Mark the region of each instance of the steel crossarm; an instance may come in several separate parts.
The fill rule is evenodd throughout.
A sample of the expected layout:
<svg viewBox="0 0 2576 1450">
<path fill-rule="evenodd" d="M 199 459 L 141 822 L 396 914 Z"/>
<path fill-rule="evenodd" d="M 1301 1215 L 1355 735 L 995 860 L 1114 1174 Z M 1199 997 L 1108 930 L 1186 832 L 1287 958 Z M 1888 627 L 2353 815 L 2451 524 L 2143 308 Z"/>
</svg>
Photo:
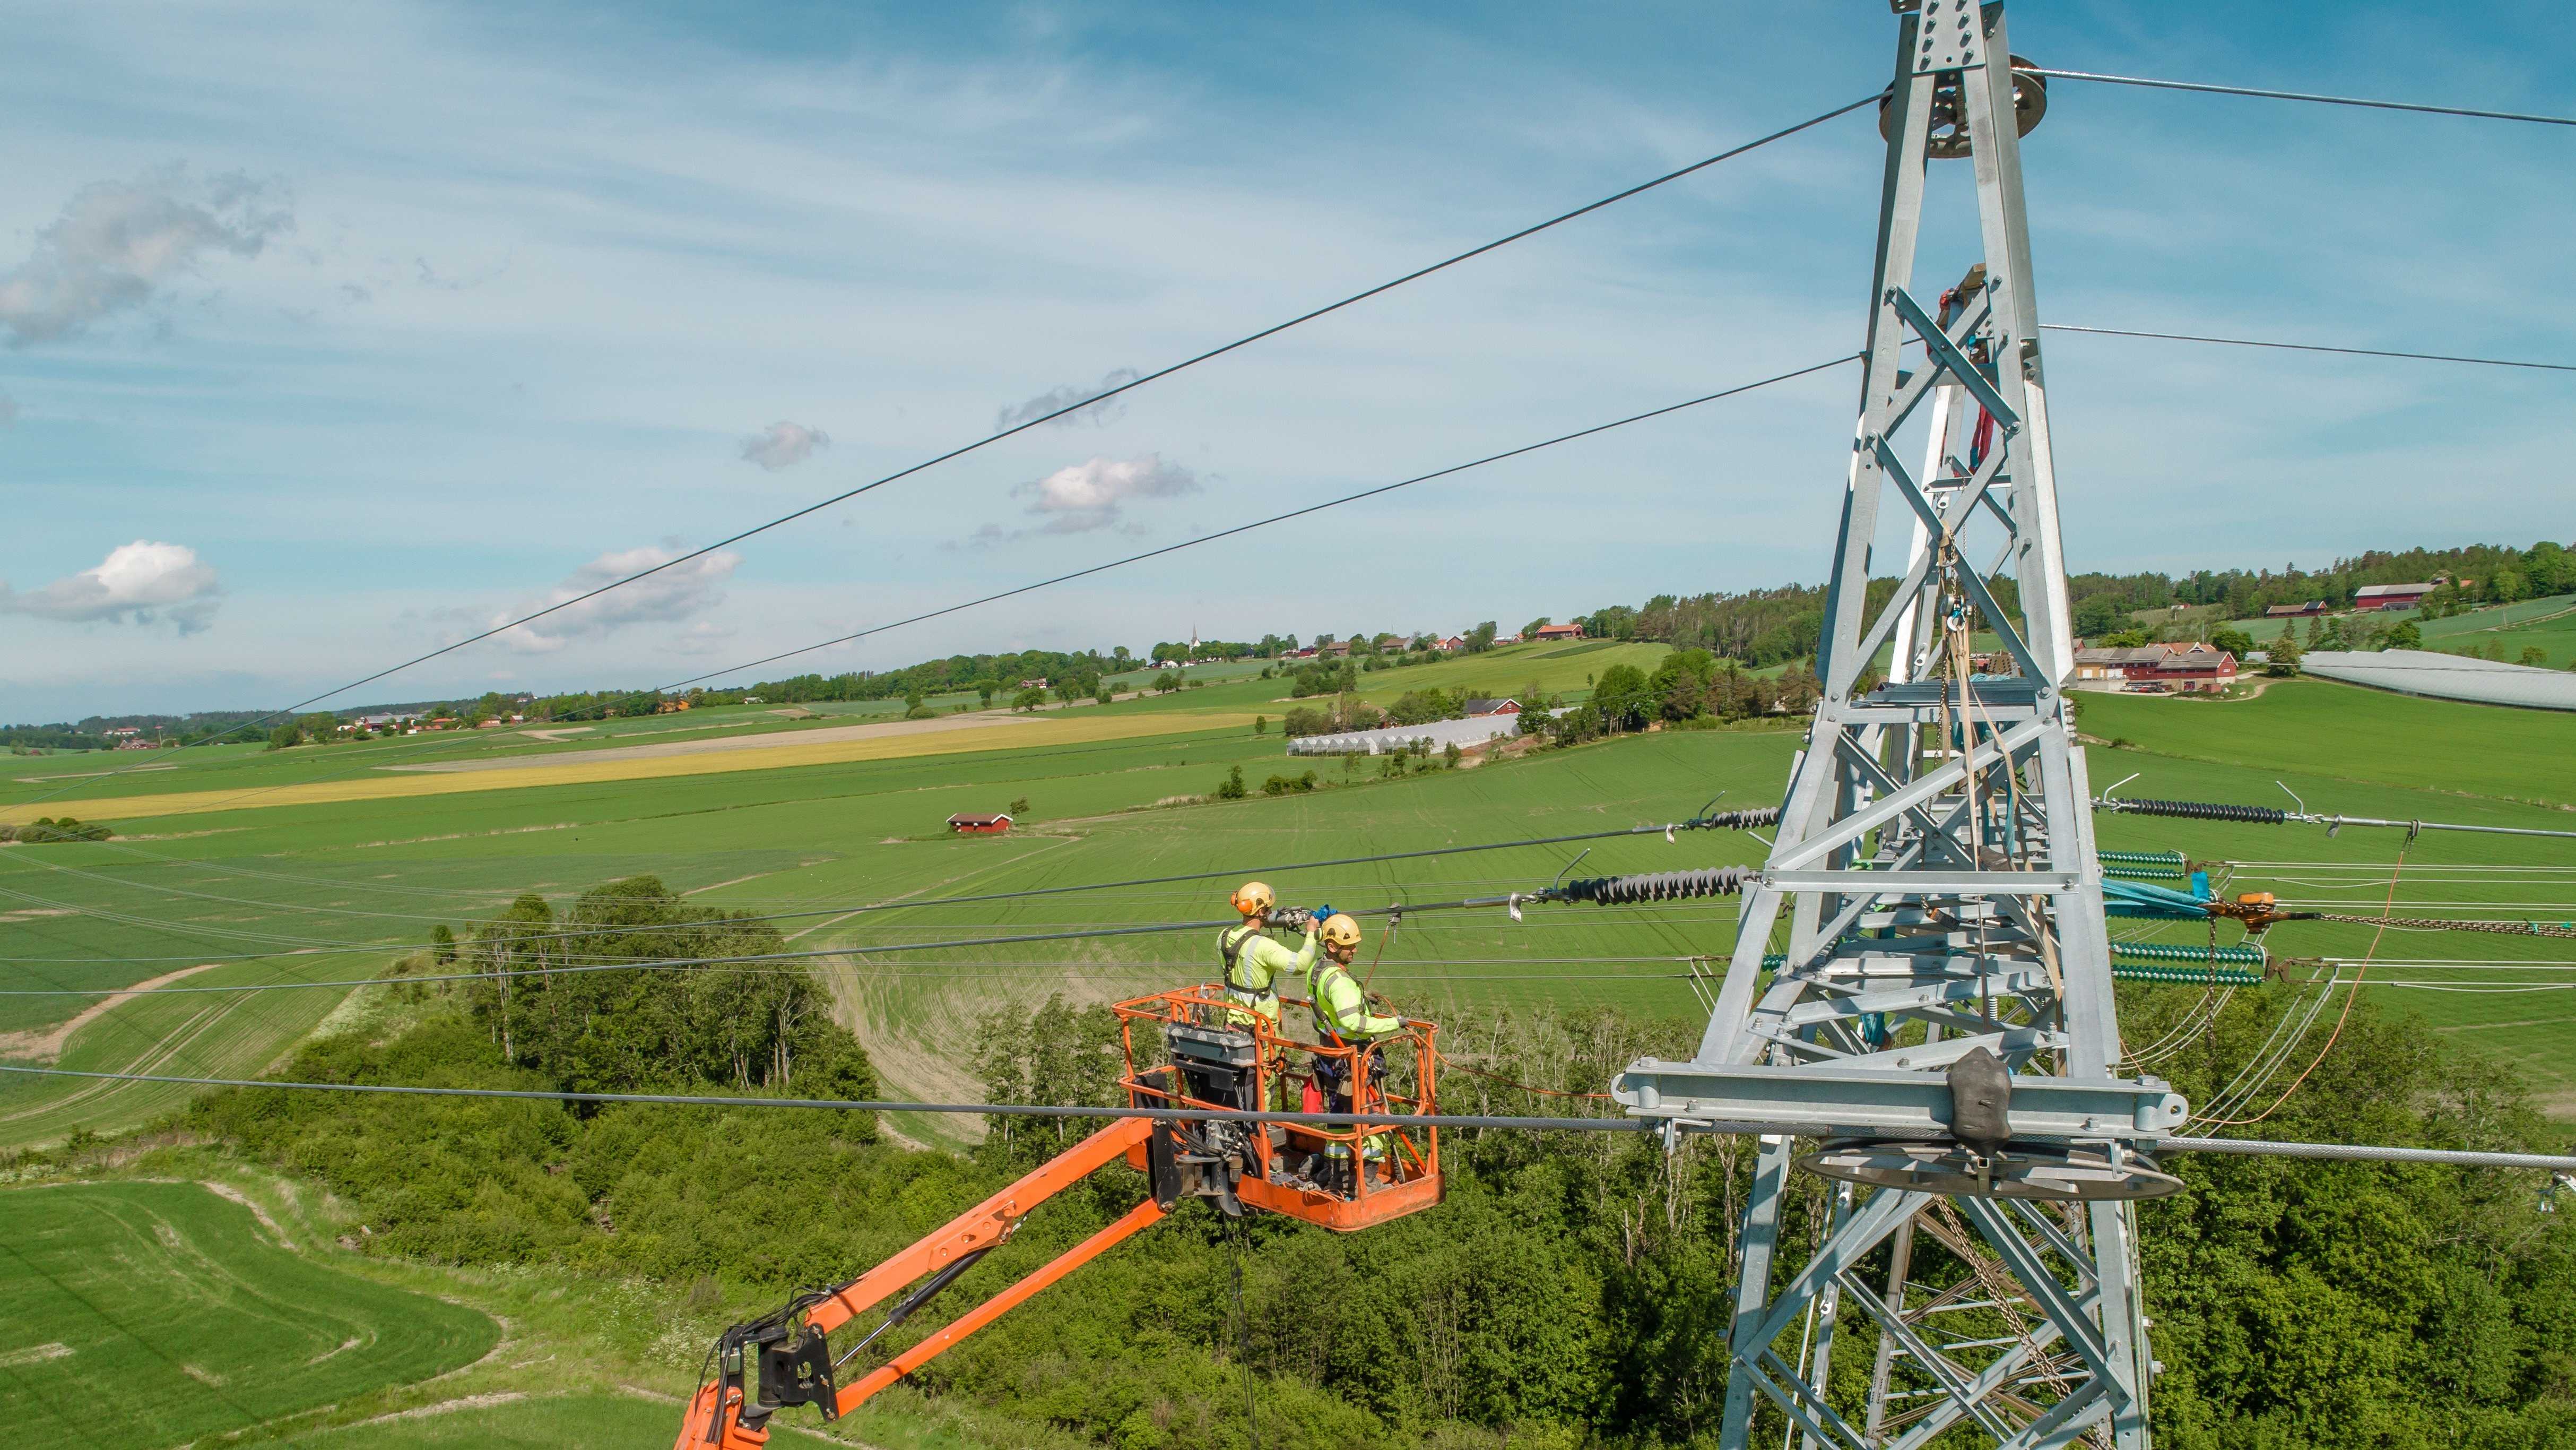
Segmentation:
<svg viewBox="0 0 2576 1450">
<path fill-rule="evenodd" d="M 1951 1088 L 1938 1072 L 1772 1064 L 1714 1064 L 1646 1059 L 1633 1064 L 1618 1077 L 1614 1092 L 1636 1114 L 1689 1121 L 1760 1122 L 1831 1136 L 1942 1139 L 1948 1135 L 1953 1111 Z M 2182 1127 L 2188 1111 L 2186 1100 L 2160 1083 L 2130 1079 L 2025 1075 L 2014 1078 L 2009 1116 L 2015 1139 L 2131 1143 L 2147 1147 Z"/>
</svg>

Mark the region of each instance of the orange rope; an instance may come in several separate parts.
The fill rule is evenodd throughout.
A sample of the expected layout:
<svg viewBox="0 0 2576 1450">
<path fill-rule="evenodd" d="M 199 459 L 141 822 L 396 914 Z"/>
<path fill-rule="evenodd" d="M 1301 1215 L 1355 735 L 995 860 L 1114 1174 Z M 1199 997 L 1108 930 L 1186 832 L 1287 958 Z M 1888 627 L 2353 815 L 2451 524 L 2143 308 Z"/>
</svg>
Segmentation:
<svg viewBox="0 0 2576 1450">
<path fill-rule="evenodd" d="M 2378 927 L 2353 980 L 2348 987 L 2347 1000 L 2329 1037 L 2317 1055 L 2271 1106 L 2251 1118 L 2214 1120 L 2208 1126 L 2248 1126 L 2262 1122 L 2283 1106 L 2324 1060 L 2337 1041 L 2359 996 L 2359 990 L 2388 926 L 2410 842 L 2399 848 Z"/>
</svg>

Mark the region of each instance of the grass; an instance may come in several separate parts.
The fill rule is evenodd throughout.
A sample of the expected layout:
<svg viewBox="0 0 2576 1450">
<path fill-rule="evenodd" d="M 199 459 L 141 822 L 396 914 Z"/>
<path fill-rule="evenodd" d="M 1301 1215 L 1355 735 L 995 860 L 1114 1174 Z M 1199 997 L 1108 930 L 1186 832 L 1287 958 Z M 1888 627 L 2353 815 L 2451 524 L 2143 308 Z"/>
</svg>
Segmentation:
<svg viewBox="0 0 2576 1450">
<path fill-rule="evenodd" d="M 1581 847 L 1537 848 L 1284 874 L 1277 864 L 1675 820 L 1723 790 L 1730 805 L 1776 801 L 1797 738 L 1788 734 L 1663 733 L 1411 780 L 1378 781 L 1375 762 L 1319 764 L 1330 789 L 1310 795 L 1155 808 L 1209 794 L 1235 765 L 1253 786 L 1288 767 L 1279 736 L 1211 722 L 1277 712 L 1280 681 L 1252 678 L 1002 727 L 1017 748 L 792 764 L 794 747 L 742 753 L 771 768 L 646 778 L 558 781 L 540 772 L 507 772 L 512 788 L 391 799 L 306 801 L 259 784 L 299 770 L 281 752 L 234 768 L 252 793 L 226 809 L 120 821 L 120 840 L 0 850 L 0 910 L 11 916 L 0 987 L 118 987 L 241 953 L 176 985 L 370 977 L 442 922 L 461 925 L 532 889 L 560 902 L 601 881 L 652 871 L 703 903 L 768 913 L 1224 869 L 1262 870 L 1294 903 L 1381 906 L 1532 888 L 1566 870 Z M 2085 730 L 2139 747 L 2094 753 L 2097 788 L 2144 768 L 2126 793 L 2270 803 L 2284 778 L 2316 808 L 2382 816 L 2570 826 L 2576 721 L 2294 681 L 2243 703 L 2084 695 Z M 1730 950 L 1733 901 L 1614 911 L 1574 908 L 1420 916 L 1397 930 L 1376 967 L 1378 983 L 1429 1009 L 1535 999 L 1688 1016 L 1698 1011 L 1678 959 Z M 832 960 L 839 1007 L 901 1093 L 941 1099 L 975 1092 L 960 1056 L 980 1013 L 1059 990 L 1089 1001 L 1207 975 L 1209 951 L 1199 932 L 1008 948 L 857 954 Z M 63 1066 L 225 1077 L 262 1070 L 335 1007 L 340 991 L 137 998 L 100 1014 L 60 1047 Z M 784 923 L 798 949 L 1195 920 L 1221 914 L 1226 881 L 856 915 L 830 910 Z M 2212 858 L 2338 862 L 2341 899 L 2362 900 L 2396 853 L 2390 835 L 2102 818 L 2105 844 L 2171 846 Z M 0 1077 L 0 1146 L 145 1123 L 179 1103 L 186 1088 Z M 2560 1090 L 2576 1087 L 2576 1045 L 2557 1036 L 2563 997 L 2406 992 L 2435 1021 L 2474 1029 Z M 1752 837 L 1714 835 L 1601 842 L 1574 870 L 1585 875 L 1758 860 Z M 1622 646 L 1556 661 L 1533 661 L 1544 645 L 1362 677 L 1373 690 L 1597 668 L 1652 646 Z M 2416 862 L 2462 870 L 2576 860 L 2551 844 L 2446 836 L 2418 843 Z M 0 1055 L 20 1058 L 92 999 L 0 996 Z M 2576 889 L 2492 871 L 2444 896 L 2538 916 Z M 2389 941 L 2390 956 L 2519 959 L 2528 939 L 2455 936 Z M 2364 929 L 2299 925 L 2275 933 L 2274 952 L 2360 956 Z M 1003 838 L 955 839 L 941 825 L 951 811 L 1001 809 L 1026 797 L 1021 829 Z M 2292 868 L 2241 869 L 2239 884 L 2314 896 Z M 1094 740 L 1063 732 L 1113 723 L 1165 731 Z"/>
<path fill-rule="evenodd" d="M 1533 644 L 1500 647 L 1479 655 L 1457 655 L 1434 663 L 1359 675 L 1359 694 L 1382 704 L 1408 691 L 1433 688 L 1464 692 L 1473 696 L 1514 696 L 1535 684 L 1547 692 L 1583 699 L 1600 672 L 1622 662 L 1650 672 L 1671 652 L 1664 644 L 1590 641 L 1575 645 Z"/>
<path fill-rule="evenodd" d="M 219 962 L 179 985 L 370 976 L 441 922 L 464 923 L 531 889 L 560 901 L 599 881 L 650 870 L 701 901 L 761 913 L 1234 868 L 1262 872 L 1292 905 L 1428 903 L 1587 875 L 1758 861 L 1763 844 L 1745 834 L 1661 835 L 1282 873 L 1279 863 L 1623 827 L 1686 816 L 1722 790 L 1729 805 L 1776 801 L 1798 739 L 1789 733 L 1667 732 L 1398 781 L 1325 761 L 1317 794 L 1157 808 L 1157 801 L 1207 794 L 1235 764 L 1254 782 L 1286 766 L 1281 739 L 1226 722 L 1281 712 L 1282 681 L 1253 678 L 1042 717 L 996 748 L 820 761 L 794 755 L 794 726 L 734 722 L 789 744 L 744 754 L 767 768 L 639 778 L 515 776 L 510 789 L 359 800 L 306 800 L 268 786 L 312 783 L 298 752 L 206 754 L 232 805 L 162 818 L 122 816 L 118 841 L 0 850 L 1 986 L 116 986 L 241 952 L 293 953 Z M 713 1333 L 760 1306 L 560 1273 L 403 1265 L 333 1248 L 348 1226 L 317 1196 L 249 1179 L 205 1148 L 151 1152 L 123 1172 L 224 1181 L 258 1201 L 297 1250 L 279 1249 L 244 1211 L 183 1180 L 0 1190 L 0 1347 L 71 1346 L 72 1356 L 0 1367 L 0 1394 L 43 1434 L 76 1405 L 94 1443 L 162 1444 L 213 1437 L 335 1447 L 663 1443 L 683 1392 Z M 2089 756 L 2097 791 L 2136 771 L 2123 795 L 2278 802 L 2277 777 L 2321 811 L 2559 828 L 2576 827 L 2576 721 L 2299 681 L 2232 703 L 2084 695 L 2086 733 L 2129 742 Z M 1685 1021 L 1701 1013 L 1679 959 L 1729 951 L 1735 901 L 1420 914 L 1389 932 L 1373 920 L 1362 960 L 1376 987 L 1432 1017 L 1499 1002 L 1605 1005 Z M 2576 843 L 2361 830 L 2104 816 L 2096 818 L 2105 848 L 2184 850 L 2234 890 L 2271 889 L 2295 906 L 2368 915 L 2387 898 L 2400 849 L 2396 910 L 2437 916 L 2576 917 Z M 1081 942 L 831 958 L 839 1017 L 864 1037 L 894 1095 L 974 1095 L 960 1058 L 981 1013 L 1058 992 L 1093 1001 L 1209 976 L 1212 934 L 1199 930 Z M 2561 1113 L 2576 1115 L 2576 1000 L 2563 943 L 2488 935 L 2377 933 L 2366 924 L 2286 923 L 2271 933 L 2275 957 L 2375 959 L 2368 990 L 2519 1066 Z M 59 1047 L 63 1065 L 225 1076 L 263 1071 L 332 1012 L 360 1013 L 376 996 L 328 991 L 138 998 L 103 1011 Z M 786 922 L 797 947 L 852 946 L 1217 917 L 1228 879 Z M 0 1145 L 150 1123 L 182 1102 L 186 1088 L 0 1078 Z M 1659 649 L 1619 645 L 1548 660 L 1545 645 L 1361 677 L 1370 693 L 1439 685 L 1510 693 L 1547 669 L 1568 680 Z M 898 1391 L 833 1432 L 894 1450 L 1036 1442 Z M 433 1382 L 490 1343 L 488 1327 L 436 1354 L 389 1339 L 308 1365 L 350 1334 L 327 1326 L 389 1305 L 407 1327 L 506 1321 L 503 1350 Z M 85 999 L 0 996 L 0 1032 L 50 1033 Z M 940 824 L 950 811 L 1000 808 L 1025 796 L 1025 829 L 1002 838 L 955 839 Z M 116 1361 L 110 1316 L 175 1358 Z M 470 738 L 441 744 L 462 758 L 551 748 Z M 1122 720 L 1153 729 L 1101 738 L 1027 733 Z M 248 1286 L 282 1306 L 266 1320 L 225 1305 Z M 2500 982 L 2553 989 L 2506 994 L 2425 989 Z M 314 752 L 371 768 L 373 745 Z M 266 1368 L 257 1375 L 206 1356 L 239 1351 Z M 894 1122 L 917 1138 L 968 1124 Z"/>
<path fill-rule="evenodd" d="M 275 784 L 258 789 L 273 804 L 306 804 L 402 798 L 776 769 L 794 766 L 1092 742 L 1192 728 L 1164 717 L 1096 709 L 1090 714 L 1052 714 L 1021 721 L 1002 716 L 944 729 L 945 722 L 924 722 L 918 732 L 825 741 L 782 740 L 762 747 L 713 753 L 534 762 L 518 768 L 391 776 L 341 774 L 334 779 Z M 218 789 L 109 798 L 106 804 L 122 818 L 175 816 L 223 810 L 242 802 L 243 791 Z M 82 798 L 52 804 L 0 805 L 0 822 L 71 812 L 91 820 L 98 810 Z"/>
<path fill-rule="evenodd" d="M 671 1438 L 680 1421 L 681 1406 L 636 1394 L 591 1391 L 517 1397 L 495 1403 L 467 1396 L 368 1422 L 296 1435 L 280 1443 L 306 1450 L 430 1450 L 434 1447 L 522 1447 L 526 1450 L 614 1450 L 658 1444 Z M 788 1423 L 782 1418 L 771 1426 L 771 1444 L 840 1444 Z"/>
<path fill-rule="evenodd" d="M 2227 702 L 2095 693 L 2081 695 L 2082 729 L 2092 737 L 2149 741 L 2161 753 L 2318 775 L 2560 806 L 2576 805 L 2576 719 L 2556 712 L 2514 710 L 2419 699 L 2318 680 L 2276 683 L 2257 699 Z M 2269 804 L 2286 804 L 2274 790 Z"/>
<path fill-rule="evenodd" d="M 0 1346 L 0 1403 L 19 1436 L 93 1445 L 163 1446 L 245 1428 L 385 1387 L 422 1380 L 475 1361 L 500 1339 L 499 1326 L 479 1312 L 346 1274 L 287 1247 L 246 1208 L 193 1183 L 120 1182 L 27 1189 L 0 1194 Z"/>
<path fill-rule="evenodd" d="M 2415 699 L 2316 681 L 2278 684 L 2256 700 L 2218 703 L 2148 697 L 2084 695 L 2081 724 L 2088 737 L 2128 739 L 2133 748 L 2091 751 L 2093 785 L 2129 796 L 2290 806 L 2283 782 L 2318 813 L 2576 830 L 2575 723 L 2562 715 Z M 2462 919 L 2576 919 L 2576 842 L 2429 832 L 2409 846 L 2402 830 L 2351 827 L 2330 838 L 2321 827 L 2248 825 L 2103 814 L 2095 819 L 2103 848 L 2174 850 L 2213 864 L 2229 890 L 2272 890 L 2290 907 L 2375 916 L 2393 898 L 2393 914 Z M 2276 926 L 2267 945 L 2277 957 L 2375 959 L 2366 990 L 2518 1066 L 2555 1113 L 2576 1117 L 2576 976 L 2563 940 L 2447 932 L 2377 931 L 2367 925 L 2316 922 Z M 2188 928 L 2166 928 L 2148 934 L 2170 940 L 2201 940 Z"/>
<path fill-rule="evenodd" d="M 2378 624 L 2414 618 L 2428 650 L 2459 650 L 2475 647 L 2487 651 L 2501 643 L 2506 662 L 2518 662 L 2525 648 L 2538 647 L 2543 651 L 2545 667 L 2562 670 L 2576 665 L 2576 595 L 2560 595 L 2499 606 L 2486 606 L 2440 619 L 2424 619 L 2409 610 L 2354 616 L 2365 634 Z M 2297 629 L 2302 642 L 2306 637 L 2305 621 L 2261 618 L 2230 622 L 2259 643 L 2278 638 L 2285 627 Z"/>
<path fill-rule="evenodd" d="M 442 1266 L 358 1253 L 364 1232 L 339 1201 L 266 1175 L 208 1147 L 182 1143 L 88 1154 L 78 1164 L 20 1165 L 0 1197 L 0 1401 L 23 1431 L 51 1441 L 116 1447 L 292 1445 L 318 1448 L 529 1445 L 568 1450 L 669 1444 L 708 1347 L 723 1327 L 776 1307 L 773 1293 L 578 1274 L 548 1267 Z M 773 1444 L 865 1444 L 881 1450 L 1077 1450 L 1075 1438 L 1034 1425 L 990 1421 L 980 1410 L 897 1386 L 836 1426 L 802 1410 L 772 1421 Z M 20 1295 L 20 1263 L 41 1259 L 40 1294 L 75 1292 L 88 1303 L 49 1303 Z M 128 1327 L 77 1338 L 58 1326 L 88 1324 L 105 1314 Z M 100 1337 L 130 1347 L 140 1367 L 107 1360 Z M 219 1408 L 187 1424 L 172 1416 L 209 1401 Z M 308 1360 L 354 1336 L 363 1343 L 311 1365 Z M 228 1377 L 211 1386 L 174 1364 Z"/>
</svg>

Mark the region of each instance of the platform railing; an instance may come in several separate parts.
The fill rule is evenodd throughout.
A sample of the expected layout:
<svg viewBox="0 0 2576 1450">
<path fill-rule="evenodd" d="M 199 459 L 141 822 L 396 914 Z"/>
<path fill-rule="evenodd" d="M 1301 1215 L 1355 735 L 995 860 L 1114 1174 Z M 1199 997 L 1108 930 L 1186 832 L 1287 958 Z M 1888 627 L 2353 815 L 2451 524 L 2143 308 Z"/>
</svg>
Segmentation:
<svg viewBox="0 0 2576 1450">
<path fill-rule="evenodd" d="M 1292 1111 L 1335 1111 L 1317 1065 L 1334 1062 L 1351 1088 L 1350 1111 L 1360 1114 L 1428 1115 L 1436 1113 L 1437 1025 L 1428 1021 L 1401 1016 L 1402 1028 L 1372 1042 L 1337 1046 L 1301 1039 L 1233 1002 L 1221 987 L 1205 984 L 1114 1003 L 1127 1070 L 1121 1082 L 1133 1107 L 1160 1104 L 1193 1109 L 1237 1109 L 1246 1105 L 1190 1097 L 1164 1046 L 1163 1029 L 1176 1024 L 1243 1032 L 1253 1039 L 1256 1052 L 1252 1107 L 1272 1109 L 1280 1086 L 1297 1085 Z M 1439 1171 L 1438 1129 L 1300 1123 L 1286 1125 L 1278 1143 L 1264 1130 L 1246 1134 L 1258 1174 L 1265 1182 L 1284 1182 L 1276 1170 L 1283 1147 L 1323 1158 L 1337 1145 L 1357 1164 L 1349 1197 L 1363 1203 L 1371 1192 L 1436 1176 Z M 1369 1183 L 1370 1139 L 1383 1139 L 1388 1184 Z M 1307 999 L 1281 996 L 1283 1011 L 1312 1009 Z M 1140 1024 L 1152 1028 L 1143 1044 L 1137 1040 Z M 1375 1069 L 1382 1063 L 1388 1069 L 1382 1081 Z"/>
</svg>

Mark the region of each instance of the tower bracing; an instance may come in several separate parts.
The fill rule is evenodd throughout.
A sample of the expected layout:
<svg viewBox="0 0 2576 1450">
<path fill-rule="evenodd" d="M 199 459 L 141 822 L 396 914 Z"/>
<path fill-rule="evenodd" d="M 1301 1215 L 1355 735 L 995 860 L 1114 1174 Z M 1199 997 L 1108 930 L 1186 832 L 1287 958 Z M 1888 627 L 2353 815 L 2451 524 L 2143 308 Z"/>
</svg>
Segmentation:
<svg viewBox="0 0 2576 1450">
<path fill-rule="evenodd" d="M 2001 3 L 1897 0 L 1899 48 L 1880 127 L 1888 141 L 1860 408 L 1817 662 L 1824 692 L 1704 1037 L 1691 1061 L 1639 1060 L 1618 1081 L 1622 1103 L 1678 1133 L 1766 1124 L 1756 1175 L 1743 1220 L 1722 1444 L 1750 1447 L 1760 1406 L 1812 1447 L 1914 1447 L 1960 1433 L 2017 1449 L 2075 1443 L 2144 1450 L 2150 1365 L 2138 1288 L 2134 1201 L 2177 1188 L 2153 1156 L 2188 1108 L 2163 1082 L 2123 1075 L 2086 768 L 2064 695 L 2072 654 L 2019 145 L 2047 104 L 2042 80 L 2012 61 Z M 1955 285 L 1915 281 L 1927 186 L 1936 181 L 1978 243 Z M 1881 527 L 1911 542 L 1879 550 Z"/>
</svg>

